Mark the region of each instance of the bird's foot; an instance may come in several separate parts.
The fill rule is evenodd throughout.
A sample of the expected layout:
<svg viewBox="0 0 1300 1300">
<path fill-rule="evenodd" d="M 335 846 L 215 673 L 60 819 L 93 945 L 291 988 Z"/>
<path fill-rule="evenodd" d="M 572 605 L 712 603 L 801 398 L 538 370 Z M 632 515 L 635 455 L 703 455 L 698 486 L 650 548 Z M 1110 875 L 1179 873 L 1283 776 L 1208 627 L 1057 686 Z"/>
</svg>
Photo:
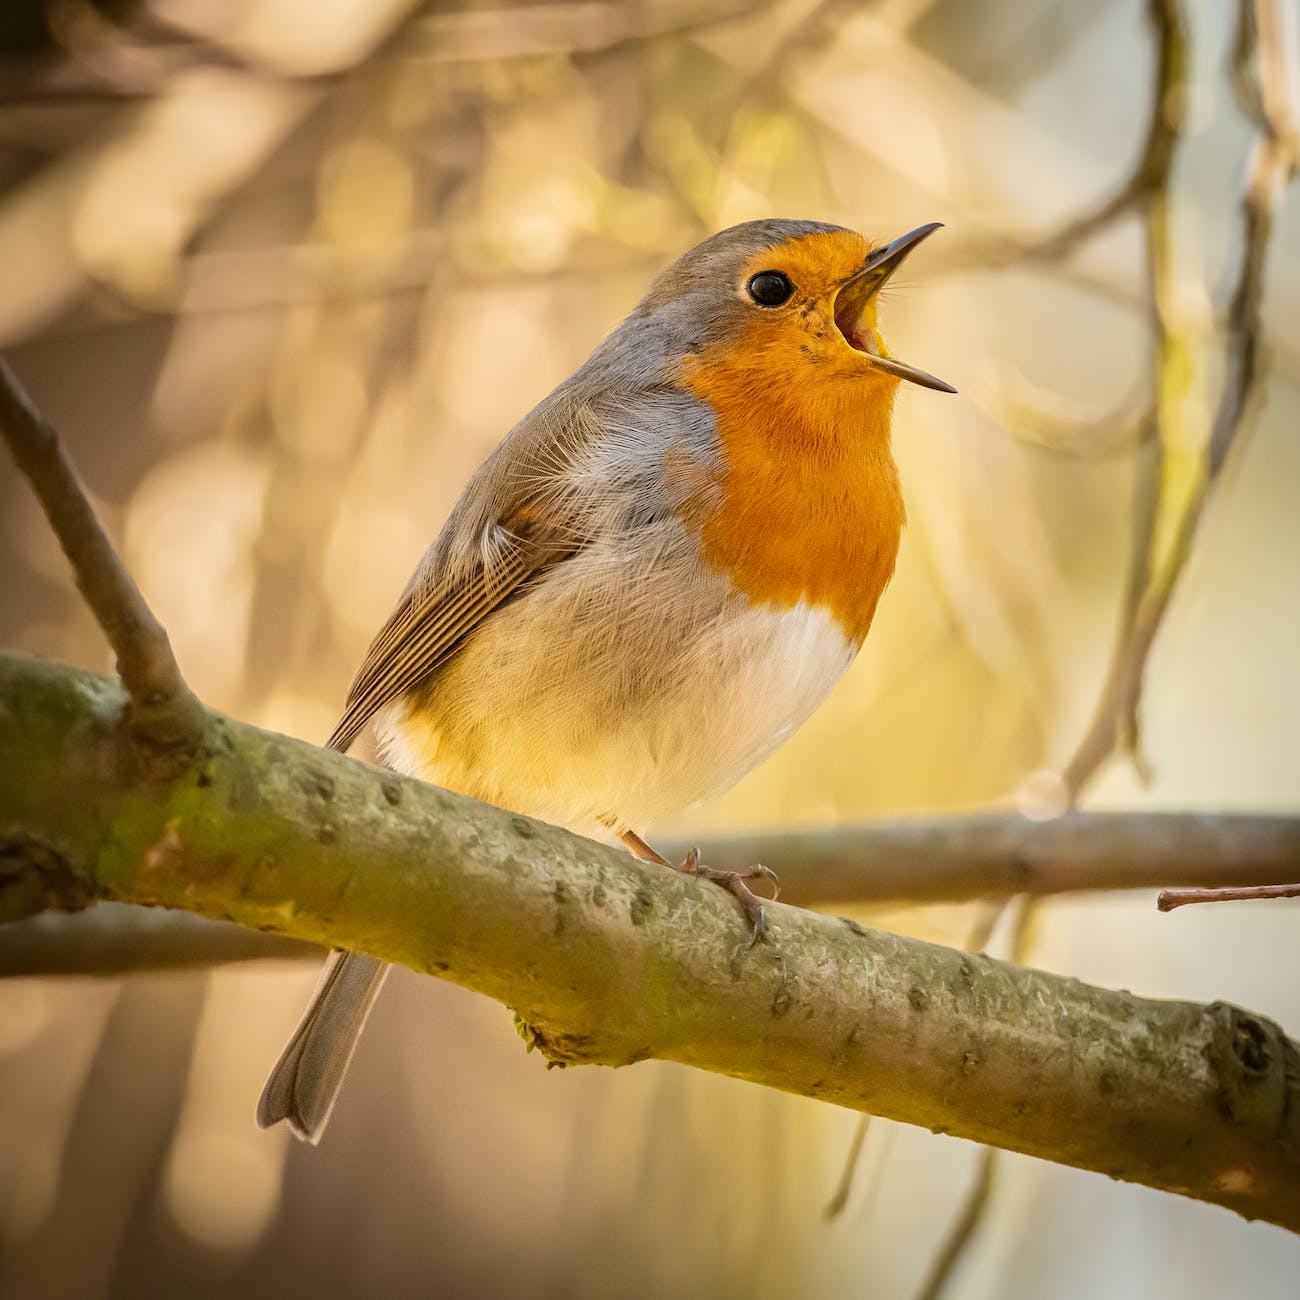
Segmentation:
<svg viewBox="0 0 1300 1300">
<path fill-rule="evenodd" d="M 757 864 L 743 871 L 718 871 L 702 864 L 700 849 L 692 848 L 683 863 L 675 869 L 684 874 L 703 878 L 727 890 L 737 899 L 752 925 L 754 942 L 765 937 L 768 927 L 762 899 L 751 890 L 748 882 L 760 879 L 770 880 L 773 888 L 771 902 L 779 898 L 780 888 L 776 873 L 765 865 Z"/>
<path fill-rule="evenodd" d="M 702 864 L 700 849 L 692 848 L 681 865 L 676 865 L 663 856 L 632 830 L 626 829 L 619 832 L 619 838 L 632 853 L 643 860 L 665 866 L 682 874 L 699 877 L 710 881 L 729 891 L 739 902 L 752 927 L 752 943 L 766 936 L 768 926 L 762 900 L 749 887 L 748 881 L 760 879 L 771 880 L 773 888 L 772 901 L 776 901 L 780 893 L 779 881 L 775 873 L 765 865 L 756 865 L 742 871 L 718 871 Z"/>
</svg>

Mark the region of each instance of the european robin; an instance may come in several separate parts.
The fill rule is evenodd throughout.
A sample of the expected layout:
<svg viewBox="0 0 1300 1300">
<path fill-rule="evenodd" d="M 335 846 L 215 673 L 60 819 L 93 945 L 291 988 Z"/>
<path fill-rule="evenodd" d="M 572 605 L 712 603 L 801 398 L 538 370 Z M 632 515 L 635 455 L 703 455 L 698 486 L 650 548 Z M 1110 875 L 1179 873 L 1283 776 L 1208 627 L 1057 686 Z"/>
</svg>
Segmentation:
<svg viewBox="0 0 1300 1300">
<path fill-rule="evenodd" d="M 928 224 L 881 246 L 836 225 L 764 219 L 726 229 L 688 252 L 659 276 L 635 310 L 573 375 L 523 418 L 471 479 L 358 670 L 330 745 L 345 751 L 365 726 L 374 726 L 384 761 L 400 771 L 498 805 L 585 832 L 611 832 L 640 857 L 665 862 L 637 833 L 671 813 L 729 786 L 773 751 L 807 718 L 853 661 L 894 568 L 905 512 L 889 434 L 899 380 L 951 392 L 939 379 L 891 357 L 877 330 L 877 293 L 911 250 L 939 226 Z M 264 1127 L 286 1118 L 299 1137 L 318 1140 L 386 965 L 368 955 L 332 953 L 310 1007 L 266 1085 L 257 1116 Z M 746 882 L 770 872 L 712 873 L 692 854 L 680 870 L 714 879 L 737 895 L 757 938 L 766 929 L 762 905 Z"/>
</svg>

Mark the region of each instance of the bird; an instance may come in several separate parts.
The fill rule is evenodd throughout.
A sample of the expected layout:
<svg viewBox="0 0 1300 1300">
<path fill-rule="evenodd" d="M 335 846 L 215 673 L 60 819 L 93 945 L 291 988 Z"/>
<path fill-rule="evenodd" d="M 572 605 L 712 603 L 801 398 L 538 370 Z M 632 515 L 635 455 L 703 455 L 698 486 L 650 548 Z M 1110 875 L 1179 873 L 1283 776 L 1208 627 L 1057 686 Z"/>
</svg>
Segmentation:
<svg viewBox="0 0 1300 1300">
<path fill-rule="evenodd" d="M 640 858 L 673 866 L 642 838 L 643 829 L 728 787 L 769 755 L 806 720 L 854 660 L 895 567 L 906 512 L 890 439 L 894 398 L 902 381 L 949 393 L 953 387 L 890 354 L 877 328 L 878 293 L 916 246 L 941 226 L 931 222 L 883 244 L 843 227 L 814 221 L 764 218 L 727 228 L 692 248 L 658 275 L 638 305 L 575 372 L 521 419 L 471 478 L 360 664 L 329 746 L 344 752 L 370 727 L 383 762 L 397 771 L 579 832 L 614 836 Z M 319 1141 L 387 965 L 372 956 L 339 950 L 330 955 L 312 1001 L 265 1085 L 256 1115 L 262 1128 L 284 1120 L 305 1141 Z M 749 883 L 773 875 L 765 865 L 745 872 L 713 872 L 693 852 L 676 869 L 715 881 L 736 896 L 755 940 L 766 935 L 766 913 Z"/>
</svg>

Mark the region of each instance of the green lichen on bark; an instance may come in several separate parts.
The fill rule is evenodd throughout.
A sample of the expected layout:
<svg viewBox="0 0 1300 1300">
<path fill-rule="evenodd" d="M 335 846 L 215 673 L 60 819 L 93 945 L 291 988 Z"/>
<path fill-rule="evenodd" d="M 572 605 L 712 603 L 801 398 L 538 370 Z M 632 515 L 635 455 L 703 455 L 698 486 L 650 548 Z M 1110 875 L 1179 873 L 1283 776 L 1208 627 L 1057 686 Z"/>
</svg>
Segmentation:
<svg viewBox="0 0 1300 1300">
<path fill-rule="evenodd" d="M 624 1065 L 653 1055 L 1211 1201 L 1300 1231 L 1300 1072 L 1295 1045 L 1267 1021 L 1232 1008 L 1146 1000 L 777 904 L 769 906 L 770 940 L 752 945 L 746 920 L 725 892 L 559 830 L 210 713 L 204 750 L 164 775 L 135 752 L 121 725 L 125 700 L 113 683 L 57 665 L 0 654 L 0 836 L 9 844 L 38 843 L 56 855 L 54 902 L 101 898 L 182 909 L 324 944 L 346 946 L 453 980 L 513 1007 L 548 1062 Z M 31 904 L 30 873 L 44 874 L 39 853 L 0 879 L 0 910 L 11 885 Z"/>
</svg>

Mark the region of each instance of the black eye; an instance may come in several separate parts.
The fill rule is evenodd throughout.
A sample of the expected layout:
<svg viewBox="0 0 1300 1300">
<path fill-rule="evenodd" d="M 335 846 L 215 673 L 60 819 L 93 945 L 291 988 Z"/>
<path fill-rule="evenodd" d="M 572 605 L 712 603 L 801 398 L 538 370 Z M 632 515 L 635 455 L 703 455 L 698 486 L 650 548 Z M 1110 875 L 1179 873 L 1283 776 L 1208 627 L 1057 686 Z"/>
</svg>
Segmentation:
<svg viewBox="0 0 1300 1300">
<path fill-rule="evenodd" d="M 749 280 L 747 288 L 752 299 L 761 306 L 774 307 L 784 304 L 794 292 L 794 285 L 784 273 L 773 271 L 767 271 L 756 274 Z"/>
</svg>

